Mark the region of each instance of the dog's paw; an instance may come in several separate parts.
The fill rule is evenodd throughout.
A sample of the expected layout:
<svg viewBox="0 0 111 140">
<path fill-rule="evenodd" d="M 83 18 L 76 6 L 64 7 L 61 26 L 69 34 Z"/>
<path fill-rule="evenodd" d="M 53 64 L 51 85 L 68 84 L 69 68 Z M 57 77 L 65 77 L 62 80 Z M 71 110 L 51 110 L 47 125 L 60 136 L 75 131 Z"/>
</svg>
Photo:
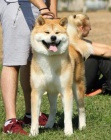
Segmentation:
<svg viewBox="0 0 111 140">
<path fill-rule="evenodd" d="M 79 124 L 79 130 L 84 130 L 86 127 L 86 123 L 82 123 L 84 124 Z"/>
<path fill-rule="evenodd" d="M 45 126 L 45 128 L 52 128 L 54 124 L 55 123 L 47 123 Z"/>
<path fill-rule="evenodd" d="M 53 120 L 49 121 L 51 120 L 48 120 L 45 126 L 45 128 L 52 128 L 54 125 L 54 118 Z"/>
<path fill-rule="evenodd" d="M 38 127 L 34 128 L 31 128 L 29 136 L 37 136 L 39 133 L 39 129 L 36 128 Z"/>
<path fill-rule="evenodd" d="M 64 132 L 66 136 L 71 136 L 73 133 L 73 129 L 72 128 L 70 129 L 65 129 Z"/>
<path fill-rule="evenodd" d="M 86 118 L 84 113 L 80 115 L 79 116 L 79 130 L 81 130 L 85 129 L 86 125 Z"/>
</svg>

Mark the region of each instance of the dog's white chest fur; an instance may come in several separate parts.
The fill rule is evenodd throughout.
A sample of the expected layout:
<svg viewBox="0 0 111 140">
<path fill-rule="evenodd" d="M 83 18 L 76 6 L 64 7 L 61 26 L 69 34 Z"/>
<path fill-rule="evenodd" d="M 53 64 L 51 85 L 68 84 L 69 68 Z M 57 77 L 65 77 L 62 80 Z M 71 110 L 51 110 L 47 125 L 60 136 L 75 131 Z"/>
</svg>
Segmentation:
<svg viewBox="0 0 111 140">
<path fill-rule="evenodd" d="M 47 90 L 45 91 L 50 92 L 56 93 L 61 92 L 62 87 L 67 83 L 70 78 L 69 78 L 71 75 L 70 71 L 65 70 L 68 69 L 66 68 L 63 72 L 62 67 L 63 67 L 66 60 L 59 56 L 50 57 L 48 56 L 49 57 L 40 54 L 40 55 L 38 54 L 36 59 L 36 63 L 37 63 L 39 67 L 38 67 L 40 71 L 41 74 L 38 74 L 36 71 L 35 74 L 33 76 L 33 80 L 35 81 L 34 84 L 36 84 L 36 89 L 39 85 L 40 81 L 42 82 L 42 86 L 43 90 Z M 70 66 L 69 68 L 71 68 L 71 64 Z M 62 74 L 61 72 L 62 70 Z M 37 80 L 38 79 L 40 80 Z"/>
<path fill-rule="evenodd" d="M 44 74 L 44 80 L 49 84 L 54 84 L 56 82 L 57 78 L 57 72 L 56 74 L 57 65 L 54 63 L 50 61 L 49 60 L 47 57 L 42 57 L 40 56 L 36 59 L 40 60 L 38 62 L 41 69 Z"/>
</svg>

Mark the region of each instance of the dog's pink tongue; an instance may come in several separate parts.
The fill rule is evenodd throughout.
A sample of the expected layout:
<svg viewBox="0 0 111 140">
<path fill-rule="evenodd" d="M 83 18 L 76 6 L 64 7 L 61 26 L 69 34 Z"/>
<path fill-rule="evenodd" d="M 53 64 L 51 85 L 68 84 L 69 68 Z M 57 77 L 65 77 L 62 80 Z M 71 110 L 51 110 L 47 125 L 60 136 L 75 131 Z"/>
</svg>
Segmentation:
<svg viewBox="0 0 111 140">
<path fill-rule="evenodd" d="M 56 46 L 55 45 L 51 45 L 49 48 L 50 51 L 56 52 L 58 50 Z"/>
</svg>

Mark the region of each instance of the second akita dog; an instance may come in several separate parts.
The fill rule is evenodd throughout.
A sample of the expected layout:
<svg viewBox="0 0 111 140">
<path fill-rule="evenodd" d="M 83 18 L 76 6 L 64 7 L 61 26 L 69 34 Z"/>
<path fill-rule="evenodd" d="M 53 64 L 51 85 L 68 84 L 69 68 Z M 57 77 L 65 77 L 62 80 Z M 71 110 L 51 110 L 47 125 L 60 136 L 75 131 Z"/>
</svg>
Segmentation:
<svg viewBox="0 0 111 140">
<path fill-rule="evenodd" d="M 41 99 L 44 92 L 47 91 L 50 104 L 50 112 L 47 124 L 46 124 L 45 128 L 52 128 L 54 124 L 56 114 L 57 98 L 58 93 L 61 93 L 64 111 L 64 131 L 65 135 L 69 135 L 73 134 L 72 120 L 73 104 L 73 96 L 75 97 L 77 104 L 78 108 L 79 120 L 79 130 L 83 129 L 86 125 L 85 111 L 84 104 L 84 92 L 85 94 L 84 76 L 83 63 L 80 54 L 76 51 L 75 51 L 73 46 L 69 46 L 68 36 L 66 31 L 67 19 L 68 18 L 56 19 L 44 19 L 41 15 L 37 20 L 34 28 L 31 35 L 31 41 L 33 56 L 31 66 L 31 85 L 32 89 L 31 98 L 31 109 L 32 119 L 31 126 L 30 135 L 34 136 L 38 135 L 39 131 L 39 121 L 38 123 L 41 101 Z M 82 73 L 78 73 L 78 71 L 80 72 Z"/>
</svg>

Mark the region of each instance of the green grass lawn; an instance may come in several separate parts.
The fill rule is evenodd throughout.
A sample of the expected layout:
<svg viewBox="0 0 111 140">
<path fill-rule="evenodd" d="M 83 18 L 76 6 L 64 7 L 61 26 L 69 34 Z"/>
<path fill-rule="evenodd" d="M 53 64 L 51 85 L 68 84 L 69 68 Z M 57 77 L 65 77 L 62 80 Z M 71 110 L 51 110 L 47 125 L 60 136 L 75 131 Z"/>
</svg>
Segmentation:
<svg viewBox="0 0 111 140">
<path fill-rule="evenodd" d="M 36 137 L 32 137 L 16 135 L 6 135 L 2 133 L 2 127 L 4 123 L 5 119 L 5 115 L 4 106 L 2 100 L 1 91 L 0 93 L 0 129 L 1 127 L 0 136 L 0 140 L 111 140 L 111 96 L 109 95 L 99 95 L 92 97 L 85 97 L 86 119 L 87 117 L 87 126 L 85 130 L 81 131 L 78 130 L 78 118 L 77 109 L 74 101 L 73 125 L 74 129 L 74 134 L 70 137 L 66 137 L 63 132 L 63 121 L 64 123 L 63 117 L 64 119 L 62 104 L 60 96 L 58 99 L 57 111 L 56 120 L 59 126 L 50 130 L 48 130 L 40 129 L 40 134 Z M 24 100 L 23 93 L 19 82 L 18 94 L 17 101 L 17 115 L 19 119 L 24 117 Z M 46 94 L 43 98 L 41 107 L 41 111 L 48 114 L 49 112 L 49 105 L 47 97 L 47 95 Z M 23 128 L 28 132 L 30 131 L 30 128 L 25 128 L 27 127 Z"/>
</svg>

